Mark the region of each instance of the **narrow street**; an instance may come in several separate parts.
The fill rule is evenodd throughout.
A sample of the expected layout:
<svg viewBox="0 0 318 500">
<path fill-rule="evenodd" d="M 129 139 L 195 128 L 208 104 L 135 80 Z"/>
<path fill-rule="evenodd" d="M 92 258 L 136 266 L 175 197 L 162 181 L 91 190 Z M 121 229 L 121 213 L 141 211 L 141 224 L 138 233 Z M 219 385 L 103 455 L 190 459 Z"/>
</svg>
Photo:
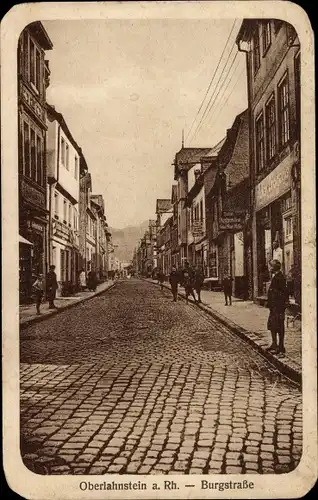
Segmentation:
<svg viewBox="0 0 318 500">
<path fill-rule="evenodd" d="M 66 474 L 138 473 L 142 474 L 263 473 L 280 473 L 292 471 L 300 460 L 302 448 L 302 411 L 300 390 L 281 375 L 247 344 L 192 304 L 187 305 L 182 299 L 173 304 L 170 292 L 147 282 L 132 279 L 117 283 L 110 291 L 21 331 L 21 450 L 25 464 L 38 473 Z"/>
</svg>

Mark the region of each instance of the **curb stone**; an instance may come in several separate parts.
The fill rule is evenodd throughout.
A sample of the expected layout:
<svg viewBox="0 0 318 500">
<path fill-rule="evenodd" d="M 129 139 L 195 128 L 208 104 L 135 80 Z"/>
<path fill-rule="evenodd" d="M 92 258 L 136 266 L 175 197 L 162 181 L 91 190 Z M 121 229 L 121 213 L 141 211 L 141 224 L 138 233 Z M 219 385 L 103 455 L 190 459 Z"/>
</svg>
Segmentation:
<svg viewBox="0 0 318 500">
<path fill-rule="evenodd" d="M 302 384 L 302 374 L 298 369 L 288 365 L 263 348 L 250 337 L 254 336 L 253 332 L 246 330 L 220 314 L 207 305 L 202 304 L 196 304 L 199 308 L 217 320 L 246 342 L 257 351 L 281 372 L 286 377 L 299 386 Z M 178 292 L 178 296 L 185 301 L 185 297 L 182 293 Z M 149 283 L 159 286 L 156 282 L 145 279 Z M 167 284 L 162 285 L 169 290 L 171 289 Z M 191 299 L 190 303 L 194 304 Z"/>
<path fill-rule="evenodd" d="M 22 322 L 20 320 L 20 330 L 21 330 L 27 327 L 31 324 L 40 322 L 57 314 L 59 314 L 64 311 L 96 297 L 109 290 L 113 288 L 117 283 L 115 282 L 108 287 L 102 290 L 97 291 L 93 295 L 86 297 L 85 296 L 74 302 L 70 303 L 58 308 L 59 309 L 53 310 L 47 314 L 36 316 Z"/>
</svg>

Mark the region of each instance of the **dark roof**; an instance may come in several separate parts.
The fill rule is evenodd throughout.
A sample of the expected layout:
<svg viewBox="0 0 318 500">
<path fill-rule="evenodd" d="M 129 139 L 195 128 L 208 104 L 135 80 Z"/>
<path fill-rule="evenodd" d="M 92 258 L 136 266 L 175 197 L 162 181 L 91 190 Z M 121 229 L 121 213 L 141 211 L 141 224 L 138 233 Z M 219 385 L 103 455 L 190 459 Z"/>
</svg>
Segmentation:
<svg viewBox="0 0 318 500">
<path fill-rule="evenodd" d="M 164 213 L 169 212 L 172 208 L 171 200 L 169 199 L 157 199 L 156 204 L 156 213 Z"/>
<path fill-rule="evenodd" d="M 209 152 L 211 148 L 207 148 L 182 148 L 177 154 L 176 152 L 175 161 L 176 164 L 195 163 L 199 162 L 202 156 L 204 156 Z"/>
<path fill-rule="evenodd" d="M 210 159 L 208 158 L 213 157 L 217 156 L 224 143 L 226 139 L 227 138 L 224 138 L 212 148 L 209 150 L 210 151 L 203 156 L 202 155 L 202 159 Z"/>
<path fill-rule="evenodd" d="M 219 164 L 221 169 L 225 172 L 229 182 L 229 188 L 233 187 L 244 180 L 249 176 L 249 122 L 248 111 L 247 109 L 235 118 L 232 127 L 228 131 L 227 137 L 219 154 Z"/>
<path fill-rule="evenodd" d="M 53 44 L 50 38 L 43 25 L 40 21 L 36 21 L 31 23 L 26 27 L 32 34 L 36 39 L 44 50 L 50 50 L 53 48 Z"/>
<path fill-rule="evenodd" d="M 240 41 L 245 42 L 249 41 L 255 28 L 255 22 L 258 20 L 254 19 L 243 19 L 240 29 L 236 38 L 236 44 L 239 44 Z"/>
</svg>

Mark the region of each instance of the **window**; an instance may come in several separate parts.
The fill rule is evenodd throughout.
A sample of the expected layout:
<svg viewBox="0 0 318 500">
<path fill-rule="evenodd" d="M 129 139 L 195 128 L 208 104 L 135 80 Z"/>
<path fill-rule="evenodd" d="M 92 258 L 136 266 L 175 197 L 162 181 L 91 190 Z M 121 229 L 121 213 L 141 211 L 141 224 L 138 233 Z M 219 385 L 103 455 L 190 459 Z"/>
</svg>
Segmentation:
<svg viewBox="0 0 318 500">
<path fill-rule="evenodd" d="M 65 143 L 65 165 L 68 170 L 69 170 L 69 147 L 67 143 Z"/>
<path fill-rule="evenodd" d="M 273 95 L 270 99 L 266 107 L 266 118 L 267 140 L 267 157 L 269 160 L 272 159 L 275 154 L 276 150 L 276 129 L 275 106 L 275 99 Z"/>
<path fill-rule="evenodd" d="M 40 51 L 36 46 L 33 40 L 30 38 L 29 52 L 27 56 L 28 58 L 28 64 L 27 62 L 30 82 L 39 93 L 41 89 L 41 55 Z"/>
<path fill-rule="evenodd" d="M 23 130 L 24 140 L 24 172 L 25 176 L 30 177 L 30 128 L 27 122 L 24 122 Z"/>
<path fill-rule="evenodd" d="M 288 80 L 286 75 L 283 80 L 280 84 L 278 88 L 278 93 L 279 115 L 279 136 L 280 146 L 284 146 L 289 141 L 290 135 L 290 125 L 289 121 L 290 117 L 289 106 L 289 97 Z"/>
<path fill-rule="evenodd" d="M 38 184 L 42 186 L 43 184 L 44 186 L 44 174 L 42 164 L 42 146 L 41 139 L 38 135 L 36 138 L 36 157 L 37 155 L 36 162 L 36 173 L 37 177 L 36 179 Z"/>
<path fill-rule="evenodd" d="M 61 138 L 61 161 L 64 166 L 65 163 L 65 142 L 63 138 Z"/>
<path fill-rule="evenodd" d="M 292 206 L 292 201 L 291 194 L 289 193 L 282 199 L 281 204 L 281 210 L 283 213 L 288 211 L 291 210 Z"/>
<path fill-rule="evenodd" d="M 57 192 L 55 192 L 54 195 L 54 208 L 55 218 L 58 218 L 59 217 L 58 213 L 59 215 L 59 196 Z"/>
<path fill-rule="evenodd" d="M 200 220 L 203 221 L 203 202 L 201 199 L 200 204 Z"/>
<path fill-rule="evenodd" d="M 79 157 L 75 156 L 75 165 L 74 176 L 77 181 L 78 178 L 78 158 Z"/>
<path fill-rule="evenodd" d="M 270 21 L 264 21 L 262 25 L 262 31 L 263 51 L 263 56 L 266 53 L 271 43 L 271 26 Z"/>
<path fill-rule="evenodd" d="M 63 221 L 66 225 L 67 223 L 67 203 L 65 199 L 63 201 Z"/>
<path fill-rule="evenodd" d="M 293 229 L 292 218 L 291 216 L 285 219 L 285 235 L 286 239 L 290 239 L 292 237 Z"/>
<path fill-rule="evenodd" d="M 265 163 L 264 139 L 264 126 L 263 113 L 261 113 L 256 120 L 256 151 L 257 171 L 263 170 Z"/>
<path fill-rule="evenodd" d="M 35 131 L 31 128 L 31 173 L 31 179 L 34 181 L 36 181 L 36 136 Z"/>
<path fill-rule="evenodd" d="M 253 38 L 253 60 L 254 73 L 255 75 L 260 66 L 260 54 L 259 35 L 259 30 L 257 25 L 256 31 Z"/>
<path fill-rule="evenodd" d="M 23 159 L 24 167 L 23 171 L 24 175 L 30 178 L 35 182 L 37 182 L 40 186 L 44 186 L 45 182 L 44 173 L 43 158 L 42 137 L 29 125 L 27 121 L 23 121 Z"/>
<path fill-rule="evenodd" d="M 69 215 L 68 222 L 69 226 L 71 226 L 72 220 L 72 206 L 73 205 L 69 204 Z"/>
</svg>

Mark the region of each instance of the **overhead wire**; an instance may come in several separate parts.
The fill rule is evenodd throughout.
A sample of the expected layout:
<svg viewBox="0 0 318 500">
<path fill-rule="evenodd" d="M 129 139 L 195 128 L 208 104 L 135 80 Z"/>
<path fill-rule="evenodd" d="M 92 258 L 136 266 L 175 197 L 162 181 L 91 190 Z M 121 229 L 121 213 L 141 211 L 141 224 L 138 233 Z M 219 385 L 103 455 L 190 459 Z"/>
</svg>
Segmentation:
<svg viewBox="0 0 318 500">
<path fill-rule="evenodd" d="M 236 80 L 233 87 L 225 101 L 223 105 L 219 110 L 219 111 L 215 117 L 215 121 L 216 121 L 225 105 L 227 104 L 236 87 L 236 86 L 242 75 L 245 70 L 245 69 L 244 65 Z"/>
<path fill-rule="evenodd" d="M 210 90 L 215 77 L 222 60 L 223 56 L 225 52 L 229 41 L 235 26 L 237 19 L 235 19 L 232 26 L 225 45 L 214 72 L 204 96 L 200 106 L 188 132 L 187 135 L 186 139 L 188 139 L 190 135 L 194 125 L 197 118 L 200 113 L 204 103 Z"/>
<path fill-rule="evenodd" d="M 212 118 L 216 111 L 219 107 L 222 102 L 223 97 L 224 97 L 227 90 L 232 81 L 236 71 L 237 70 L 239 66 L 241 61 L 239 59 L 234 69 L 231 77 L 228 81 L 226 86 L 224 88 L 223 86 L 223 91 L 220 97 L 219 103 L 216 106 L 211 112 L 210 117 L 208 124 L 210 124 L 212 120 Z"/>
<path fill-rule="evenodd" d="M 216 98 L 214 98 L 216 92 L 219 84 L 226 69 L 231 56 L 235 46 L 235 41 L 234 41 L 230 52 L 228 55 L 226 62 L 220 75 L 217 83 L 212 94 L 199 123 L 192 137 L 191 142 L 192 142 L 197 135 L 198 133 L 201 129 L 204 122 L 206 116 L 211 110 L 216 100 Z M 222 84 L 224 84 L 238 54 L 238 52 L 236 52 L 234 57 L 227 72 L 223 81 Z M 217 96 L 219 94 L 220 90 L 219 88 Z"/>
</svg>

